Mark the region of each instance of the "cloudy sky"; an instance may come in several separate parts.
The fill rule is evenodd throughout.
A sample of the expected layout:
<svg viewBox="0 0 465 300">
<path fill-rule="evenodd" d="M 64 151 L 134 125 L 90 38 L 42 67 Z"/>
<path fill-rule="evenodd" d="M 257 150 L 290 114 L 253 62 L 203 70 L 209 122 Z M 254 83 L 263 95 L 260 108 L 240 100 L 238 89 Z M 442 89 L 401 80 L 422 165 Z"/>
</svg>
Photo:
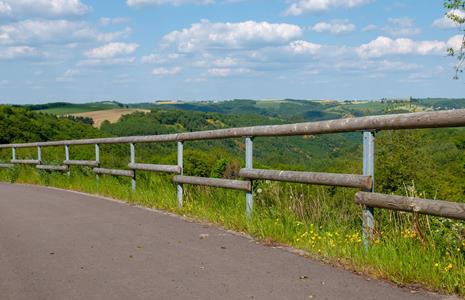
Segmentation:
<svg viewBox="0 0 465 300">
<path fill-rule="evenodd" d="M 122 0 L 102 1 L 80 0 L 0 0 L 0 103 L 40 103 L 52 101 L 81 102 L 103 100 L 138 102 L 159 99 L 221 99 L 244 98 L 267 99 L 286 98 L 313 99 L 369 99 L 385 97 L 465 97 L 465 79 L 452 81 L 454 59 L 446 56 L 446 49 L 457 45 L 460 41 L 459 30 L 444 17 L 443 0 L 414 0 L 396 1 L 374 0 Z"/>
</svg>

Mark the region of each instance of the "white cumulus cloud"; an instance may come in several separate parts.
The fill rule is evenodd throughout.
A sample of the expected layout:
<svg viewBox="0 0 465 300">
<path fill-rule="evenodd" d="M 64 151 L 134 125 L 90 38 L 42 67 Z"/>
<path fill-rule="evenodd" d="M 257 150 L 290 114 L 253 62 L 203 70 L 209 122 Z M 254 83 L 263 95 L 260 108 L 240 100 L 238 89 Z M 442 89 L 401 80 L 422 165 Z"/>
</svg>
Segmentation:
<svg viewBox="0 0 465 300">
<path fill-rule="evenodd" d="M 154 53 L 156 54 L 152 54 L 145 56 L 142 57 L 141 60 L 142 63 L 155 64 L 165 64 L 173 61 L 179 58 L 181 55 L 177 53 L 171 53 L 164 55 Z"/>
<path fill-rule="evenodd" d="M 92 26 L 85 22 L 80 21 L 60 20 L 26 20 L 7 24 L 0 26 L 0 44 L 38 44 L 51 43 L 62 44 L 83 41 L 110 41 L 114 39 L 123 37 L 128 35 L 131 30 L 127 28 L 117 32 L 102 33 L 95 30 Z"/>
<path fill-rule="evenodd" d="M 350 8 L 370 3 L 373 0 L 290 0 L 291 4 L 287 10 L 286 9 L 285 15 L 293 15 L 297 16 L 309 12 L 314 12 L 325 11 L 334 8 L 341 7 L 346 8 Z"/>
<path fill-rule="evenodd" d="M 11 7 L 8 3 L 1 1 L 0 2 L 0 15 L 10 15 L 12 11 Z"/>
<path fill-rule="evenodd" d="M 155 5 L 163 5 L 167 4 L 176 6 L 184 4 L 196 4 L 205 5 L 214 3 L 214 1 L 212 0 L 127 0 L 126 2 L 127 6 L 132 7 L 146 6 Z"/>
<path fill-rule="evenodd" d="M 387 55 L 397 55 L 414 54 L 418 55 L 439 54 L 445 54 L 446 43 L 442 41 L 416 41 L 411 39 L 405 38 L 392 39 L 384 36 L 380 36 L 366 44 L 359 46 L 356 50 L 360 56 L 365 58 L 370 57 L 379 57 Z"/>
<path fill-rule="evenodd" d="M 327 32 L 333 34 L 339 34 L 351 32 L 355 30 L 356 26 L 348 20 L 333 20 L 329 22 L 320 22 L 310 27 L 310 30 L 321 33 L 323 32 Z"/>
<path fill-rule="evenodd" d="M 219 58 L 214 60 L 213 63 L 215 66 L 220 67 L 232 67 L 238 64 L 237 59 L 230 57 L 227 57 L 223 58 Z"/>
<path fill-rule="evenodd" d="M 0 14 L 5 14 L 15 16 L 41 16 L 45 17 L 76 16 L 82 15 L 86 13 L 90 10 L 90 7 L 84 4 L 79 0 L 0 0 Z"/>
<path fill-rule="evenodd" d="M 387 23 L 389 23 L 381 29 L 383 30 L 383 31 L 392 36 L 399 37 L 403 37 L 415 35 L 420 33 L 421 32 L 420 28 L 416 27 L 413 19 L 407 17 L 403 17 L 401 18 L 389 18 Z"/>
<path fill-rule="evenodd" d="M 179 74 L 181 72 L 181 68 L 179 67 L 175 67 L 169 68 L 159 67 L 161 68 L 156 68 L 152 70 L 152 74 L 156 76 L 171 76 Z"/>
<path fill-rule="evenodd" d="M 99 59 L 105 59 L 112 58 L 116 56 L 129 55 L 133 53 L 140 45 L 133 43 L 118 43 L 110 43 L 100 47 L 96 48 L 90 50 L 85 52 L 84 55 L 90 58 Z"/>
<path fill-rule="evenodd" d="M 25 58 L 36 57 L 41 55 L 39 51 L 36 49 L 32 47 L 24 46 L 18 46 L 14 47 L 0 47 L 0 60 L 12 60 L 21 58 Z"/>
<path fill-rule="evenodd" d="M 455 28 L 459 27 L 459 24 L 453 21 L 451 18 L 456 18 L 459 20 L 465 20 L 465 11 L 461 10 L 451 10 L 441 18 L 435 20 L 432 24 L 433 27 L 442 29 L 446 29 Z"/>
<path fill-rule="evenodd" d="M 450 38 L 449 38 L 446 44 L 447 47 L 450 48 L 454 49 L 454 51 L 458 51 L 461 47 L 461 46 L 465 46 L 464 43 L 464 39 L 463 35 L 456 35 Z"/>
<path fill-rule="evenodd" d="M 236 76 L 244 74 L 249 73 L 252 71 L 246 68 L 226 68 L 222 67 L 224 68 L 211 68 L 207 70 L 208 75 L 215 77 L 221 77 Z"/>
<path fill-rule="evenodd" d="M 77 63 L 77 66 L 86 66 L 88 67 L 103 66 L 125 65 L 134 63 L 136 61 L 136 57 L 114 57 L 116 58 L 89 59 L 81 61 Z"/>
<path fill-rule="evenodd" d="M 179 31 L 174 31 L 164 36 L 163 40 L 166 46 L 175 46 L 179 52 L 190 52 L 202 49 L 238 49 L 252 47 L 258 47 L 266 45 L 281 44 L 294 39 L 302 35 L 302 30 L 299 26 L 285 23 L 275 23 L 248 21 L 236 23 L 212 23 L 207 20 L 203 20 L 199 23 L 192 24 L 190 28 L 183 29 Z"/>
<path fill-rule="evenodd" d="M 110 17 L 101 17 L 98 22 L 99 24 L 103 26 L 114 25 L 124 24 L 129 22 L 129 19 L 124 17 L 108 18 Z"/>
<path fill-rule="evenodd" d="M 292 53 L 297 54 L 316 54 L 322 47 L 322 45 L 300 40 L 297 41 L 291 42 L 288 46 L 288 48 Z"/>
</svg>

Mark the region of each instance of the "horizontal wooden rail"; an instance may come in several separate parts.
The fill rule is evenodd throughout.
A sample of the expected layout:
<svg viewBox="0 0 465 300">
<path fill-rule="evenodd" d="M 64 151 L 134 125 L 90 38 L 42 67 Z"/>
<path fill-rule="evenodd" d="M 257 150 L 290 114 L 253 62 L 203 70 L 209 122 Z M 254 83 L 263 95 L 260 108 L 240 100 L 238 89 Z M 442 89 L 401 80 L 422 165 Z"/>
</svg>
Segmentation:
<svg viewBox="0 0 465 300">
<path fill-rule="evenodd" d="M 204 186 L 219 187 L 240 190 L 250 192 L 252 189 L 252 185 L 250 181 L 234 180 L 225 179 L 211 178 L 207 178 L 190 176 L 186 176 L 176 175 L 173 179 L 174 182 L 182 184 L 202 185 Z"/>
<path fill-rule="evenodd" d="M 130 163 L 128 166 L 129 169 L 136 170 L 148 171 L 157 172 L 164 172 L 168 173 L 181 174 L 181 168 L 180 166 L 172 165 L 168 165 L 148 164 L 134 163 Z"/>
<path fill-rule="evenodd" d="M 355 201 L 356 203 L 372 207 L 401 211 L 412 212 L 456 219 L 465 220 L 465 203 L 461 203 L 417 198 L 410 197 L 389 195 L 376 193 L 358 192 L 355 196 Z"/>
<path fill-rule="evenodd" d="M 65 172 L 69 170 L 68 166 L 64 165 L 65 166 L 55 165 L 37 165 L 36 168 L 40 170 L 51 171 L 58 171 Z"/>
<path fill-rule="evenodd" d="M 2 163 L 1 165 L 0 163 L 0 168 L 9 169 L 7 168 L 12 168 L 15 166 L 12 164 L 6 164 Z"/>
<path fill-rule="evenodd" d="M 41 163 L 41 161 L 39 160 L 19 160 L 15 159 L 17 160 L 11 160 L 11 163 L 14 164 L 20 164 L 33 165 L 37 165 Z"/>
<path fill-rule="evenodd" d="M 59 141 L 18 144 L 0 145 L 0 148 L 27 148 L 41 146 L 54 146 L 104 144 L 113 144 L 136 143 L 188 141 L 193 140 L 202 140 L 247 137 L 308 135 L 361 131 L 409 129 L 451 127 L 458 127 L 465 126 L 465 109 L 457 109 L 455 110 L 411 113 L 351 118 L 314 122 L 298 123 L 294 124 L 259 126 L 213 130 L 209 131 L 190 132 L 175 134 L 105 138 Z"/>
<path fill-rule="evenodd" d="M 95 161 L 79 160 L 66 160 L 62 163 L 65 165 L 85 166 L 93 167 L 97 167 L 99 166 L 99 162 Z"/>
<path fill-rule="evenodd" d="M 134 177 L 134 171 L 130 170 L 122 170 L 114 169 L 98 168 L 94 168 L 93 170 L 96 174 L 100 174 L 116 176 L 133 177 Z"/>
<path fill-rule="evenodd" d="M 280 181 L 293 182 L 312 184 L 349 187 L 368 189 L 372 187 L 372 178 L 368 176 L 349 174 L 323 173 L 311 172 L 284 171 L 278 170 L 249 169 L 245 168 L 240 170 L 239 175 L 241 177 L 251 179 L 260 179 Z"/>
</svg>

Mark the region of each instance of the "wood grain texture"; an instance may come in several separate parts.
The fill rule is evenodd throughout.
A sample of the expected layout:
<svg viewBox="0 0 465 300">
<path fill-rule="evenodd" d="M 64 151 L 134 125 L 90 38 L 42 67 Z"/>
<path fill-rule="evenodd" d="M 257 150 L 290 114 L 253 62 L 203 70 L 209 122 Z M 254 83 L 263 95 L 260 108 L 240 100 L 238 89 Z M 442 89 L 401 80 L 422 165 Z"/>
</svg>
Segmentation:
<svg viewBox="0 0 465 300">
<path fill-rule="evenodd" d="M 204 186 L 219 187 L 231 189 L 241 190 L 249 192 L 253 189 L 250 181 L 234 180 L 224 179 L 212 178 L 208 178 L 188 176 L 182 176 L 178 175 L 173 177 L 173 181 L 177 183 L 183 184 L 202 185 Z"/>
<path fill-rule="evenodd" d="M 156 172 L 160 172 L 171 173 L 180 174 L 181 172 L 181 167 L 176 165 L 166 165 L 150 164 L 130 163 L 128 166 L 129 169 Z"/>
<path fill-rule="evenodd" d="M 113 169 L 99 168 L 95 168 L 93 169 L 94 173 L 99 174 L 107 175 L 118 176 L 130 177 L 134 177 L 134 171 L 130 170 L 123 170 Z"/>
<path fill-rule="evenodd" d="M 68 166 L 50 165 L 37 165 L 36 168 L 40 170 L 53 171 L 58 171 L 65 172 L 69 170 Z"/>
<path fill-rule="evenodd" d="M 240 177 L 251 179 L 260 179 L 280 181 L 304 183 L 322 185 L 338 186 L 359 188 L 363 188 L 367 189 L 371 187 L 372 183 L 372 178 L 368 176 L 349 174 L 323 173 L 311 172 L 284 171 L 280 170 L 247 169 L 241 169 L 239 173 Z"/>
<path fill-rule="evenodd" d="M 77 160 L 66 160 L 62 163 L 65 165 L 85 166 L 94 167 L 98 167 L 99 163 L 100 162 L 95 161 Z"/>
<path fill-rule="evenodd" d="M 372 207 L 389 209 L 394 210 L 412 212 L 456 219 L 465 220 L 465 203 L 453 202 L 409 197 L 389 195 L 376 193 L 362 192 L 358 192 L 355 196 L 355 202 L 359 204 L 366 205 Z"/>
<path fill-rule="evenodd" d="M 19 160 L 15 159 L 17 160 L 11 160 L 11 163 L 14 164 L 20 164 L 33 165 L 37 165 L 41 163 L 41 161 L 39 160 Z"/>
</svg>

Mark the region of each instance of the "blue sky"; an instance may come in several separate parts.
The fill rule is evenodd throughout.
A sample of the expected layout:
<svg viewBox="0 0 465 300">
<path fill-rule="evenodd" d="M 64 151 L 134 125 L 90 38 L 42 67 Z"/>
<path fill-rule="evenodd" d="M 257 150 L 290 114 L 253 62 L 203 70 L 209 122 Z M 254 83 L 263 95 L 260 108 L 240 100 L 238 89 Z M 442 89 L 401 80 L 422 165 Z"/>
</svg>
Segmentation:
<svg viewBox="0 0 465 300">
<path fill-rule="evenodd" d="M 464 97 L 465 80 L 452 80 L 454 59 L 446 56 L 446 47 L 457 47 L 460 41 L 459 30 L 444 17 L 443 1 L 423 1 L 417 0 L 395 1 L 371 0 L 120 0 L 106 1 L 74 0 L 0 0 L 0 103 L 41 103 L 53 101 L 81 102 L 107 100 L 138 102 L 162 99 L 207 100 L 242 98 L 267 99 L 291 98 L 304 99 L 369 99 L 405 97 Z"/>
</svg>

